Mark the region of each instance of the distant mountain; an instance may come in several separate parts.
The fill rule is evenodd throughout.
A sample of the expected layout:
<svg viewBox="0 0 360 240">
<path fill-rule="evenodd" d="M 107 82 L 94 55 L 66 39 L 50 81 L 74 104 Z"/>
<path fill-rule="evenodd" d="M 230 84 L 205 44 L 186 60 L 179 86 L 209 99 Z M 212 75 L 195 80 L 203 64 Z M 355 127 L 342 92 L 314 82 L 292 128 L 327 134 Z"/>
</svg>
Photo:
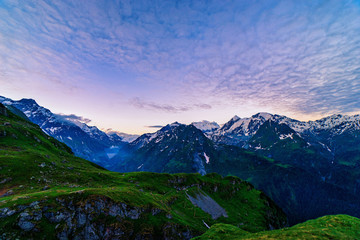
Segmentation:
<svg viewBox="0 0 360 240">
<path fill-rule="evenodd" d="M 30 121 L 40 126 L 45 133 L 66 144 L 72 149 L 75 155 L 96 163 L 107 168 L 111 162 L 111 157 L 115 155 L 127 144 L 120 135 L 116 138 L 108 135 L 94 126 L 89 126 L 86 124 L 75 119 L 67 118 L 62 115 L 52 113 L 50 110 L 38 105 L 33 99 L 22 99 L 18 101 L 14 101 L 8 98 L 0 97 L 0 102 L 7 106 L 12 111 L 16 114 L 24 113 Z"/>
<path fill-rule="evenodd" d="M 345 115 L 334 115 L 320 119 L 320 120 L 304 122 L 289 118 L 285 116 L 269 114 L 270 113 L 258 113 L 249 118 L 240 118 L 236 115 L 220 128 L 212 132 L 211 137 L 215 142 L 218 142 L 243 147 L 247 147 L 248 142 L 253 135 L 255 134 L 262 124 L 268 120 L 281 124 L 285 124 L 295 131 L 310 143 L 320 144 L 325 149 L 330 152 L 334 150 L 330 139 L 334 137 L 348 132 L 353 133 L 360 130 L 360 115 L 349 116 Z M 324 141 L 320 143 L 319 141 Z"/>
<path fill-rule="evenodd" d="M 209 155 L 213 148 L 213 143 L 198 129 L 192 125 L 186 125 L 175 122 L 164 127 L 152 134 L 144 134 L 128 145 L 133 153 L 127 161 L 122 161 L 116 170 L 123 171 L 141 171 L 164 172 L 198 172 L 202 174 L 206 174 L 204 163 L 206 164 L 207 152 Z"/>
<path fill-rule="evenodd" d="M 171 173 L 186 172 L 184 173 L 197 172 L 203 174 L 215 172 L 224 176 L 231 175 L 238 176 L 250 182 L 273 198 L 276 203 L 286 212 L 291 223 L 296 223 L 327 214 L 346 213 L 360 216 L 360 205 L 357 201 L 358 197 L 346 187 L 337 185 L 323 178 L 329 165 L 333 170 L 331 162 L 316 154 L 315 150 L 293 130 L 285 124 L 279 124 L 267 119 L 248 141 L 248 149 L 214 142 L 192 124 L 186 125 L 175 122 L 166 126 L 152 134 L 145 134 L 129 144 L 131 154 L 126 157 L 117 155 L 113 159 L 119 163 L 112 169 L 120 172 L 143 171 Z M 348 181 L 355 182 L 355 178 Z"/>
</svg>

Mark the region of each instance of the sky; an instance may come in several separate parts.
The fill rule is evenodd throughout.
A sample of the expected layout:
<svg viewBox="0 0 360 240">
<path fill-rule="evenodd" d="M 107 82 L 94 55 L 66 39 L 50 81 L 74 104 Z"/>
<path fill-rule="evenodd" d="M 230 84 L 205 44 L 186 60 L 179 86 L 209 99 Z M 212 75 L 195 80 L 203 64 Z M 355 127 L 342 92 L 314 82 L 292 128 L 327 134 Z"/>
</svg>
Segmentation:
<svg viewBox="0 0 360 240">
<path fill-rule="evenodd" d="M 360 1 L 337 0 L 333 1 L 303 0 L 246 0 L 230 1 L 120 0 L 87 0 L 37 1 L 0 0 L 0 95 L 11 99 L 32 98 L 55 113 L 73 114 L 102 129 L 110 128 L 118 131 L 137 134 L 156 131 L 155 127 L 176 121 L 188 124 L 194 121 L 208 120 L 224 123 L 234 116 L 248 117 L 258 112 L 268 112 L 284 115 L 301 120 L 312 120 L 335 113 L 346 114 L 360 113 Z"/>
</svg>

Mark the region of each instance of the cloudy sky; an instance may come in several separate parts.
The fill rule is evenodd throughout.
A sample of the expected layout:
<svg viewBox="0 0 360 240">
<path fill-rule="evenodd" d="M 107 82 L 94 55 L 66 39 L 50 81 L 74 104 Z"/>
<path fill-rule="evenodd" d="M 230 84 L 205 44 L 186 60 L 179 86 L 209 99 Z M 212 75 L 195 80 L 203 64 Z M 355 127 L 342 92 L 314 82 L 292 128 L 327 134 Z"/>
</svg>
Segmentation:
<svg viewBox="0 0 360 240">
<path fill-rule="evenodd" d="M 275 0 L 251 1 L 247 0 L 229 1 L 121 0 L 33 1 L 1 0 L 0 5 L 0 95 L 14 99 L 31 98 L 56 113 L 73 114 L 91 120 L 90 125 L 132 133 L 150 132 L 157 130 L 146 126 L 161 125 L 176 121 L 187 123 L 204 119 L 224 123 L 234 115 L 246 117 L 261 111 L 276 113 L 303 120 L 314 119 L 334 113 L 360 113 L 360 1 Z"/>
</svg>

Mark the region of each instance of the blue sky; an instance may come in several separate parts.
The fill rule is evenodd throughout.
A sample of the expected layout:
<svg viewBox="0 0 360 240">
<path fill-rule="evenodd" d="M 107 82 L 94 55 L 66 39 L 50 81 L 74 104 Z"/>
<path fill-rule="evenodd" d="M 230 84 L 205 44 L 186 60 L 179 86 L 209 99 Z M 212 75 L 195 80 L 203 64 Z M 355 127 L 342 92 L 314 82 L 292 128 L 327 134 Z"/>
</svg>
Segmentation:
<svg viewBox="0 0 360 240">
<path fill-rule="evenodd" d="M 162 125 L 175 121 L 187 123 L 204 119 L 224 123 L 236 114 L 244 118 L 260 111 L 282 114 L 304 120 L 308 120 L 335 113 L 360 113 L 360 1 L 270 1 L 199 1 L 90 1 L 29 1 L 1 0 L 0 6 L 0 95 L 16 99 L 25 97 L 36 99 L 38 103 L 57 113 L 74 114 L 93 120 L 89 124 L 131 133 L 139 133 L 155 131 L 145 126 Z"/>
</svg>

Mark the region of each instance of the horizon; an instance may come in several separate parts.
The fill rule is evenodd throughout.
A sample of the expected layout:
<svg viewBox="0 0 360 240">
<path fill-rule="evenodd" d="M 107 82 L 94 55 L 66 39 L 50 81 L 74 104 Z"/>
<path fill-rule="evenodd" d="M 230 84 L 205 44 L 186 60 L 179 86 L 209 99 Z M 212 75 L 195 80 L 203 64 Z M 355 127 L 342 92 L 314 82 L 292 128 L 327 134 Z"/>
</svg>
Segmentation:
<svg viewBox="0 0 360 240">
<path fill-rule="evenodd" d="M 185 1 L 179 2 L 147 1 L 93 1 L 79 2 L 65 1 L 49 3 L 44 1 L 28 2 L 5 1 L 0 3 L 0 95 L 15 100 L 29 97 L 54 113 L 67 115 L 74 114 L 78 117 L 89 120 L 88 124 L 99 128 L 132 134 L 150 133 L 157 130 L 151 126 L 162 126 L 176 121 L 187 124 L 204 120 L 223 124 L 236 115 L 242 118 L 261 112 L 282 115 L 302 121 L 312 121 L 335 114 L 351 115 L 360 114 L 360 1 L 263 1 L 253 2 L 242 1 L 218 2 Z"/>
<path fill-rule="evenodd" d="M 143 126 L 148 129 L 153 129 L 153 131 L 149 131 L 137 133 L 122 132 L 115 129 L 109 128 L 101 128 L 95 125 L 91 125 L 91 120 L 85 117 L 80 117 L 73 113 L 66 115 L 62 113 L 55 113 L 50 109 L 38 103 L 36 99 L 30 98 L 13 99 L 0 95 L 0 99 L 1 98 L 9 99 L 15 101 L 19 101 L 24 99 L 27 100 L 33 100 L 41 107 L 43 107 L 51 111 L 52 113 L 65 118 L 62 119 L 64 120 L 72 122 L 76 121 L 81 122 L 91 127 L 95 126 L 100 130 L 106 133 L 114 132 L 118 133 L 122 133 L 130 135 L 140 135 L 149 133 L 153 133 L 166 126 L 171 124 L 176 123 L 187 125 L 189 125 L 193 123 L 202 122 L 206 121 L 210 123 L 214 123 L 219 124 L 220 128 L 225 124 L 237 116 L 240 119 L 247 119 L 252 117 L 258 114 L 266 114 L 284 116 L 296 120 L 303 122 L 307 122 L 320 120 L 334 115 L 339 115 L 335 113 L 331 115 L 327 115 L 316 119 L 302 120 L 294 118 L 288 116 L 275 113 L 263 112 L 258 112 L 249 116 L 244 116 L 240 117 L 236 114 L 224 122 L 218 122 L 205 119 L 198 121 L 192 121 L 187 123 L 176 121 L 167 123 L 163 125 Z M 355 112 L 351 114 L 339 114 L 345 116 L 356 116 L 360 115 L 360 113 Z"/>
</svg>

